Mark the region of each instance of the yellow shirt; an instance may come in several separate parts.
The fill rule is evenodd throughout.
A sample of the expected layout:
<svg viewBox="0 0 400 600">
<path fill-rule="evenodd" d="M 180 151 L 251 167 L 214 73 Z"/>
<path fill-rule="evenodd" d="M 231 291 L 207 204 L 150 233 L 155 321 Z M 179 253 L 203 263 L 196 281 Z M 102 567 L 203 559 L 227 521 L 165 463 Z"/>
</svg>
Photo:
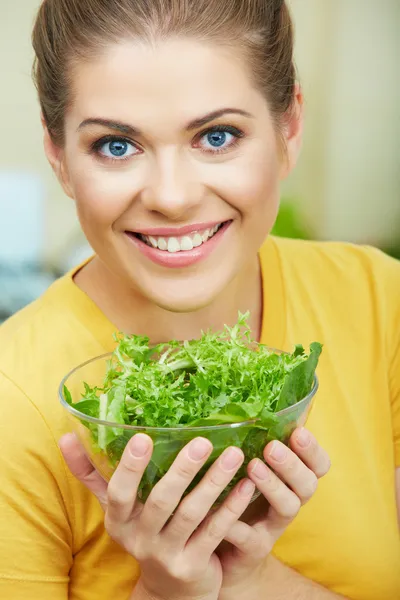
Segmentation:
<svg viewBox="0 0 400 600">
<path fill-rule="evenodd" d="M 262 342 L 290 351 L 296 342 L 306 345 L 315 340 L 325 344 L 319 370 L 320 386 L 308 425 L 332 458 L 332 470 L 321 482 L 315 497 L 303 509 L 273 550 L 278 558 L 312 580 L 353 600 L 394 600 L 400 597 L 400 545 L 396 513 L 394 471 L 400 461 L 400 264 L 376 250 L 337 243 L 312 243 L 269 238 L 261 252 L 265 302 Z M 107 537 L 103 527 L 103 514 L 95 498 L 68 473 L 56 442 L 70 427 L 56 396 L 60 379 L 75 365 L 113 348 L 113 326 L 68 275 L 55 283 L 44 296 L 0 327 L 0 598 L 7 600 L 127 600 L 138 577 L 138 564 Z"/>
</svg>

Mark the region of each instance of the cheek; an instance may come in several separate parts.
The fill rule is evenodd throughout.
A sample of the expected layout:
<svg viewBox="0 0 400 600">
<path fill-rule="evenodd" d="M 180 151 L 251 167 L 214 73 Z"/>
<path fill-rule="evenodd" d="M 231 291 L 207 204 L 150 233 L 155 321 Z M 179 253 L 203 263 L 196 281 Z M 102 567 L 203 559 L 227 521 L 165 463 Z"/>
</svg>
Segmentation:
<svg viewBox="0 0 400 600">
<path fill-rule="evenodd" d="M 91 159 L 91 164 L 84 165 L 85 161 L 70 167 L 70 177 L 78 214 L 84 228 L 103 227 L 110 227 L 130 206 L 135 194 L 133 174 L 118 172 L 94 166 Z"/>
<path fill-rule="evenodd" d="M 261 224 L 265 224 L 265 219 L 269 214 L 274 219 L 279 201 L 280 187 L 280 162 L 278 154 L 273 146 L 269 149 L 262 148 L 261 144 L 255 144 L 251 152 L 244 152 L 229 164 L 226 171 L 219 181 L 218 186 L 219 195 L 240 212 L 243 219 L 261 220 Z"/>
</svg>

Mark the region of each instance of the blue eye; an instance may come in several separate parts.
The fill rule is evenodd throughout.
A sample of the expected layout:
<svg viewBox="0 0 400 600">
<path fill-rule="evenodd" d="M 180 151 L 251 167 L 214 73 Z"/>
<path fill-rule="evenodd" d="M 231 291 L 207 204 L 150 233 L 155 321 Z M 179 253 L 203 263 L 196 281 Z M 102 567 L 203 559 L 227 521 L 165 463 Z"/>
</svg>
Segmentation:
<svg viewBox="0 0 400 600">
<path fill-rule="evenodd" d="M 200 148 L 205 152 L 217 154 L 235 147 L 239 143 L 239 139 L 244 137 L 244 132 L 231 125 L 219 125 L 211 128 L 201 134 L 198 135 L 197 139 L 196 146 Z"/>
<path fill-rule="evenodd" d="M 201 139 L 205 141 L 205 143 L 201 145 L 207 149 L 218 149 L 223 148 L 230 145 L 234 137 L 231 133 L 225 131 L 219 130 L 215 130 L 209 132 Z"/>
<path fill-rule="evenodd" d="M 103 156 L 107 158 L 118 160 L 125 159 L 132 155 L 137 153 L 137 150 L 133 144 L 123 139 L 115 139 L 104 142 L 104 140 L 99 144 L 98 149 L 99 153 Z"/>
<path fill-rule="evenodd" d="M 222 131 L 215 131 L 208 134 L 207 135 L 207 140 L 210 144 L 210 145 L 214 147 L 219 147 L 217 148 L 224 146 L 228 139 L 229 142 L 229 135 L 232 139 L 233 136 L 230 134 L 226 132 Z"/>
</svg>

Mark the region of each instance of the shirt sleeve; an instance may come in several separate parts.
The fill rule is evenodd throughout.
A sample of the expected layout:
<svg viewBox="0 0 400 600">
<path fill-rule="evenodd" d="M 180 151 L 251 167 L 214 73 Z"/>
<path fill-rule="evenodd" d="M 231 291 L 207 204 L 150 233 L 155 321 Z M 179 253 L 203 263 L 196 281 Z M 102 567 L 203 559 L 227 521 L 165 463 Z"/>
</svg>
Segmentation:
<svg viewBox="0 0 400 600">
<path fill-rule="evenodd" d="M 393 322 L 393 349 L 391 359 L 389 375 L 390 379 L 390 387 L 392 410 L 393 430 L 395 454 L 395 465 L 400 468 L 400 263 L 397 270 L 397 285 L 394 291 L 397 295 L 397 301 L 398 305 L 397 314 Z"/>
<path fill-rule="evenodd" d="M 381 322 L 384 329 L 383 333 L 387 350 L 389 386 L 392 418 L 395 461 L 395 465 L 400 467 L 400 261 L 390 257 L 378 251 L 374 251 L 379 259 L 376 264 L 375 277 L 375 281 L 382 281 L 383 277 L 382 299 L 381 304 L 383 316 Z"/>
<path fill-rule="evenodd" d="M 72 563 L 72 535 L 66 505 L 62 481 L 63 466 L 61 454 L 48 426 L 34 405 L 13 383 L 0 373 L 0 397 L 1 409 L 0 432 L 1 470 L 0 502 L 0 598 L 18 600 L 68 600 L 69 573 Z"/>
</svg>

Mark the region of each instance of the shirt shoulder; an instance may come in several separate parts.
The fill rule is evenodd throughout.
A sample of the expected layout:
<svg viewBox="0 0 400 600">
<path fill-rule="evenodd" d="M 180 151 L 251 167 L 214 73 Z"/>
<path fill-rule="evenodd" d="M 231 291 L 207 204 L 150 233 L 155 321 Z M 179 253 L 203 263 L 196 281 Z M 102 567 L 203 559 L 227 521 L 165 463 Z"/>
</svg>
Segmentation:
<svg viewBox="0 0 400 600">
<path fill-rule="evenodd" d="M 64 376 L 71 370 L 83 362 L 112 349 L 112 334 L 108 322 L 89 298 L 75 286 L 71 277 L 67 275 L 54 283 L 43 296 L 13 316 L 0 326 L 0 363 L 3 374 L 26 395 L 54 428 L 59 432 L 60 426 L 64 421 L 60 413 L 61 407 L 57 399 L 59 385 Z M 100 334 L 102 330 L 107 332 L 103 337 L 110 340 L 110 348 L 105 348 Z"/>
<path fill-rule="evenodd" d="M 325 353 L 331 349 L 337 363 L 339 354 L 346 355 L 350 364 L 354 364 L 354 356 L 364 369 L 364 379 L 368 378 L 371 388 L 381 372 L 384 377 L 379 380 L 383 397 L 387 392 L 390 406 L 396 465 L 400 465 L 400 262 L 375 248 L 339 242 L 309 242 L 274 238 L 273 243 L 279 260 L 287 302 L 294 323 L 303 322 L 310 335 L 323 340 L 326 346 Z"/>
<path fill-rule="evenodd" d="M 375 247 L 347 242 L 333 241 L 314 241 L 272 237 L 266 242 L 265 247 L 270 243 L 274 246 L 277 253 L 282 259 L 290 259 L 293 263 L 298 264 L 303 263 L 305 267 L 309 263 L 310 267 L 316 267 L 322 265 L 329 268 L 326 276 L 332 276 L 333 273 L 337 272 L 343 275 L 344 269 L 352 268 L 360 270 L 360 275 L 362 272 L 367 273 L 371 267 L 382 267 L 385 263 L 395 265 L 399 268 L 400 263 L 395 259 L 387 255 L 382 251 Z"/>
<path fill-rule="evenodd" d="M 390 362 L 398 350 L 400 330 L 400 262 L 376 248 L 341 242 L 319 242 L 273 238 L 271 241 L 278 260 L 286 296 L 292 304 L 303 303 L 326 323 L 331 323 L 332 327 L 344 326 L 346 322 L 350 322 L 352 326 L 362 328 L 381 340 Z"/>
<path fill-rule="evenodd" d="M 394 317 L 399 312 L 400 284 L 400 262 L 374 247 L 365 246 L 342 242 L 319 242 L 273 238 L 272 243 L 279 261 L 282 275 L 287 285 L 310 286 L 314 292 L 321 296 L 336 297 L 351 294 L 355 298 L 360 298 L 373 303 L 390 317 Z"/>
</svg>

